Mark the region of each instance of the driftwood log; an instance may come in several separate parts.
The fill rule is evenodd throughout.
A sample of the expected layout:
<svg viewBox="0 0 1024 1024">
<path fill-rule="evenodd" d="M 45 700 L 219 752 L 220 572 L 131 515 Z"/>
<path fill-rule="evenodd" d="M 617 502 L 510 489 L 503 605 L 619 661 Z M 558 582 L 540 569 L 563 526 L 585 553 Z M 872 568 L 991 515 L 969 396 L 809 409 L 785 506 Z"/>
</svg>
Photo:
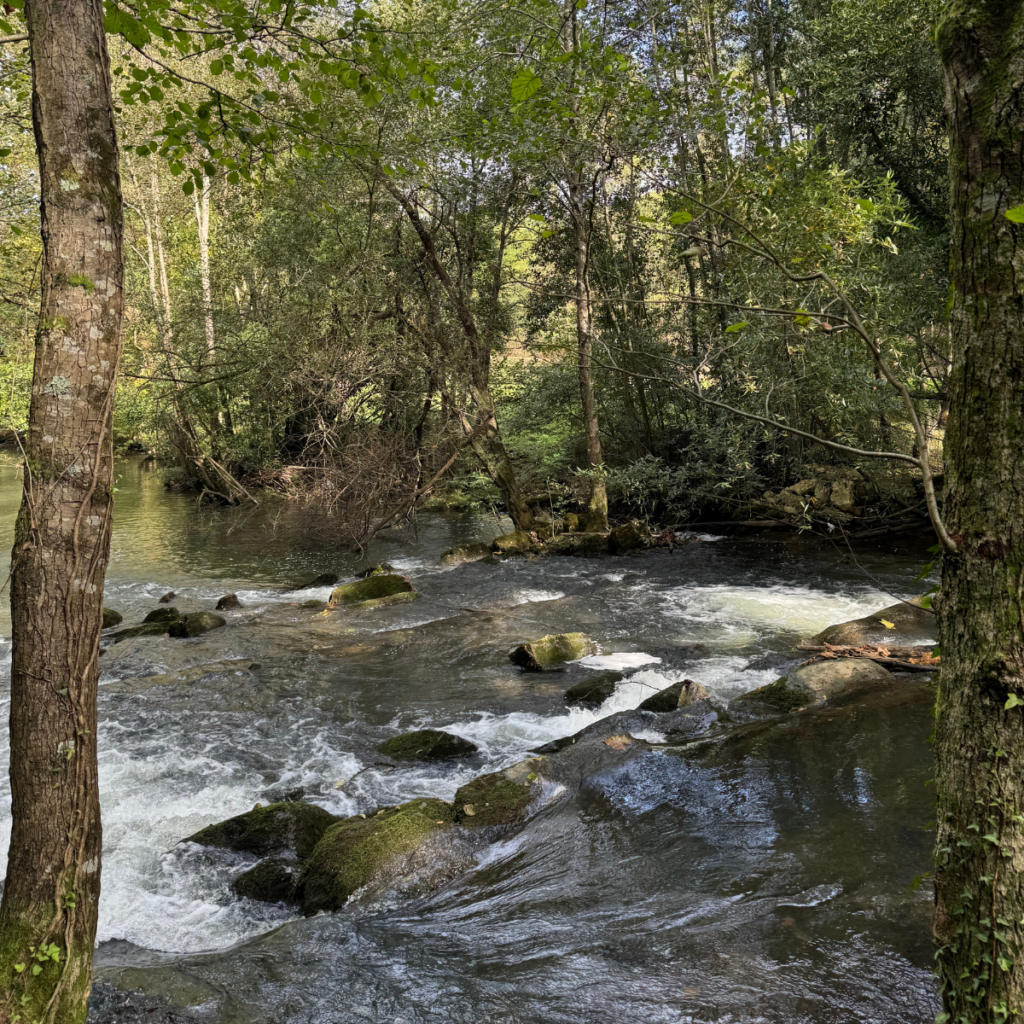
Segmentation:
<svg viewBox="0 0 1024 1024">
<path fill-rule="evenodd" d="M 935 645 L 902 646 L 898 645 L 871 644 L 857 645 L 834 645 L 825 643 L 818 645 L 798 645 L 796 650 L 814 652 L 814 656 L 808 661 L 825 660 L 839 658 L 858 658 L 872 660 L 892 669 L 896 669 L 900 671 L 929 672 L 935 671 L 940 665 L 940 658 L 933 654 Z"/>
</svg>

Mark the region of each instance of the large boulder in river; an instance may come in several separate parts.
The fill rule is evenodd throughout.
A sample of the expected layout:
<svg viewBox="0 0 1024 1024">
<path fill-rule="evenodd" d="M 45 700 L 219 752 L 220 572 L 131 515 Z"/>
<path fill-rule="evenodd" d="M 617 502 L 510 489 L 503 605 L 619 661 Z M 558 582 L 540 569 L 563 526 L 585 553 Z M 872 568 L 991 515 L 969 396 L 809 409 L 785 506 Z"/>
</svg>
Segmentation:
<svg viewBox="0 0 1024 1024">
<path fill-rule="evenodd" d="M 239 896 L 266 903 L 298 903 L 296 891 L 299 875 L 299 866 L 296 861 L 278 857 L 273 857 L 263 860 L 234 879 L 232 887 Z"/>
<path fill-rule="evenodd" d="M 407 867 L 417 852 L 436 834 L 454 826 L 454 810 L 452 805 L 437 799 L 418 799 L 397 807 L 382 810 L 372 817 L 354 817 L 337 822 L 327 830 L 304 865 L 299 883 L 303 912 L 308 916 L 323 910 L 339 910 L 354 892 L 388 872 L 400 871 Z"/>
<path fill-rule="evenodd" d="M 263 806 L 206 827 L 181 841 L 263 856 L 290 851 L 301 860 L 310 855 L 326 830 L 340 819 L 318 806 L 300 802 L 281 802 Z"/>
<path fill-rule="evenodd" d="M 578 706 L 590 709 L 596 709 L 614 693 L 616 686 L 624 677 L 623 672 L 611 671 L 594 674 L 571 687 L 564 694 L 565 704 L 572 706 Z"/>
<path fill-rule="evenodd" d="M 901 639 L 922 640 L 934 640 L 937 631 L 936 618 L 932 610 L 923 606 L 924 597 L 917 597 L 909 601 L 891 605 L 871 615 L 830 626 L 815 637 L 814 642 L 838 645 L 856 645 L 892 640 L 898 635 Z"/>
<path fill-rule="evenodd" d="M 539 550 L 539 544 L 530 534 L 522 530 L 516 530 L 511 533 L 499 536 L 492 541 L 491 550 L 495 553 L 504 557 L 509 557 L 515 555 L 526 555 Z"/>
<path fill-rule="evenodd" d="M 561 670 L 567 662 L 575 661 L 596 653 L 597 648 L 594 642 L 585 634 L 581 632 L 548 635 L 537 640 L 520 644 L 510 654 L 510 661 L 527 671 L 554 671 Z"/>
<path fill-rule="evenodd" d="M 881 665 L 869 659 L 836 658 L 812 662 L 799 666 L 780 679 L 742 695 L 735 700 L 759 702 L 779 711 L 788 712 L 847 693 L 880 685 L 895 683 L 895 677 Z"/>
<path fill-rule="evenodd" d="M 483 560 L 489 558 L 494 554 L 490 545 L 480 542 L 473 542 L 461 545 L 457 545 L 443 552 L 440 558 L 441 565 L 456 565 Z"/>
<path fill-rule="evenodd" d="M 607 544 L 609 552 L 614 555 L 645 548 L 649 546 L 651 542 L 650 532 L 645 525 L 636 521 L 633 521 L 613 529 L 609 535 Z"/>
<path fill-rule="evenodd" d="M 607 534 L 595 532 L 587 533 L 563 533 L 555 535 L 546 543 L 545 548 L 549 554 L 568 556 L 583 556 L 607 554 L 609 549 L 609 540 Z"/>
<path fill-rule="evenodd" d="M 200 611 L 185 615 L 173 622 L 169 623 L 167 631 L 170 636 L 180 638 L 191 638 L 225 626 L 227 622 L 223 617 L 212 612 Z"/>
<path fill-rule="evenodd" d="M 540 783 L 537 772 L 544 757 L 537 757 L 528 759 L 501 771 L 487 774 L 476 779 L 457 790 L 454 799 L 456 821 L 467 828 L 516 824 L 525 819 L 527 809 L 536 796 Z"/>
<path fill-rule="evenodd" d="M 215 608 L 218 611 L 237 609 L 241 607 L 241 603 L 236 594 L 233 593 L 222 596 L 218 601 Z"/>
<path fill-rule="evenodd" d="M 380 573 L 340 586 L 333 591 L 327 608 L 369 609 L 404 603 L 415 600 L 419 596 L 406 577 L 398 574 Z"/>
<path fill-rule="evenodd" d="M 468 756 L 478 751 L 477 746 L 464 738 L 440 730 L 424 729 L 400 735 L 383 742 L 378 748 L 380 753 L 398 760 L 416 760 L 429 761 L 444 760 Z"/>
<path fill-rule="evenodd" d="M 168 623 L 176 621 L 180 618 L 180 614 L 175 607 L 153 609 L 143 618 L 143 624 L 160 623 Z"/>
<path fill-rule="evenodd" d="M 104 607 L 102 610 L 102 628 L 105 629 L 118 625 L 123 621 L 123 616 L 116 610 Z"/>
</svg>

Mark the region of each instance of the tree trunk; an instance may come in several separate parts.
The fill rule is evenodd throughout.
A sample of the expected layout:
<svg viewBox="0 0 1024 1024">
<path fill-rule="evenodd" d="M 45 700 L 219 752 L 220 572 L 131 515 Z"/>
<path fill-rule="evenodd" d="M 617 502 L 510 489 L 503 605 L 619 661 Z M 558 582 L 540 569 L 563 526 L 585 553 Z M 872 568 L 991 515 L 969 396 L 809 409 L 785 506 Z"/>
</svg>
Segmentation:
<svg viewBox="0 0 1024 1024">
<path fill-rule="evenodd" d="M 96 755 L 98 652 L 112 509 L 111 407 L 120 348 L 123 292 L 122 202 L 102 6 L 98 0 L 30 0 L 26 7 L 33 75 L 33 119 L 39 159 L 43 253 L 41 313 L 36 342 L 23 496 L 12 556 L 11 782 L 13 827 L 0 923 L 0 1020 L 65 1024 L 85 1021 L 99 900 L 101 838 Z"/>
<path fill-rule="evenodd" d="M 946 520 L 957 550 L 944 556 L 938 617 L 943 666 L 936 708 L 936 781 L 937 817 L 935 934 L 945 1020 L 974 1024 L 1016 1020 L 1024 1011 L 1024 463 L 1024 230 L 1003 215 L 1024 203 L 1024 3 L 1020 0 L 951 0 L 940 19 L 936 36 L 946 72 L 951 138 L 950 152 L 953 301 L 951 320 L 953 356 L 946 449 Z"/>
</svg>

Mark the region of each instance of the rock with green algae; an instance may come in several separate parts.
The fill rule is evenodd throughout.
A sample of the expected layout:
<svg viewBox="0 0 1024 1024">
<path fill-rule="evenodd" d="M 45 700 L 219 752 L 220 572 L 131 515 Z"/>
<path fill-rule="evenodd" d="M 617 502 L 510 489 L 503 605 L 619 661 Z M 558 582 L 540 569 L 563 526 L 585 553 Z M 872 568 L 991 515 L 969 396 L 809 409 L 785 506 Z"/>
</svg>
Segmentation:
<svg viewBox="0 0 1024 1024">
<path fill-rule="evenodd" d="M 293 904 L 299 902 L 296 893 L 300 867 L 296 861 L 278 857 L 273 857 L 263 860 L 234 879 L 232 887 L 239 896 L 267 903 L 284 903 Z"/>
<path fill-rule="evenodd" d="M 432 836 L 454 826 L 454 810 L 451 804 L 433 798 L 415 800 L 394 808 L 385 809 L 372 816 L 349 818 L 332 825 L 323 836 L 303 866 L 299 886 L 303 912 L 308 916 L 323 910 L 338 910 L 359 889 L 387 872 L 404 867 Z"/>
<path fill-rule="evenodd" d="M 896 678 L 881 665 L 869 659 L 838 658 L 812 662 L 799 666 L 780 679 L 735 698 L 736 701 L 749 701 L 758 702 L 778 711 L 786 713 L 848 693 L 894 683 Z"/>
<path fill-rule="evenodd" d="M 517 530 L 507 534 L 499 536 L 492 541 L 491 550 L 498 555 L 505 557 L 531 554 L 539 550 L 540 546 L 535 538 L 525 531 Z"/>
<path fill-rule="evenodd" d="M 107 629 L 120 624 L 123 620 L 123 616 L 116 610 L 104 607 L 102 611 L 102 628 Z"/>
<path fill-rule="evenodd" d="M 342 585 L 333 591 L 327 608 L 369 609 L 404 603 L 414 600 L 419 596 L 407 578 L 398 574 L 382 573 Z"/>
<path fill-rule="evenodd" d="M 178 610 L 174 607 L 153 609 L 143 618 L 143 624 L 158 623 L 168 623 L 179 620 L 180 616 Z"/>
<path fill-rule="evenodd" d="M 170 636 L 178 638 L 191 638 L 225 626 L 227 622 L 223 617 L 212 612 L 202 611 L 187 614 L 170 623 L 167 631 Z"/>
<path fill-rule="evenodd" d="M 636 521 L 632 521 L 618 527 L 611 531 L 608 538 L 608 551 L 614 555 L 646 548 L 651 544 L 651 534 L 645 525 Z"/>
<path fill-rule="evenodd" d="M 383 742 L 378 748 L 380 753 L 398 760 L 444 760 L 467 756 L 477 752 L 477 746 L 464 738 L 440 730 L 424 729 L 400 735 Z"/>
<path fill-rule="evenodd" d="M 544 757 L 529 758 L 502 771 L 486 774 L 457 789 L 454 799 L 456 822 L 468 828 L 518 824 L 524 820 L 529 806 L 536 796 L 540 782 L 538 772 Z"/>
<path fill-rule="evenodd" d="M 318 806 L 300 802 L 281 802 L 257 807 L 245 813 L 205 827 L 182 841 L 262 856 L 291 851 L 301 860 L 309 856 L 325 832 L 340 819 Z"/>
<path fill-rule="evenodd" d="M 575 661 L 596 653 L 597 649 L 593 641 L 583 632 L 549 635 L 539 639 L 521 644 L 510 653 L 510 661 L 527 671 L 560 671 L 567 662 Z"/>
<path fill-rule="evenodd" d="M 490 545 L 480 542 L 474 542 L 461 545 L 457 545 L 443 552 L 440 558 L 441 565 L 458 565 L 469 562 L 480 561 L 489 558 L 494 554 Z"/>
<path fill-rule="evenodd" d="M 608 536 L 602 533 L 589 532 L 591 533 L 562 533 L 555 536 L 545 543 L 545 550 L 548 554 L 568 556 L 582 556 L 608 554 Z"/>
<path fill-rule="evenodd" d="M 614 693 L 617 683 L 624 678 L 624 673 L 615 671 L 608 671 L 594 674 L 571 687 L 564 694 L 565 704 L 572 706 L 578 706 L 594 709 L 598 707 Z"/>
</svg>

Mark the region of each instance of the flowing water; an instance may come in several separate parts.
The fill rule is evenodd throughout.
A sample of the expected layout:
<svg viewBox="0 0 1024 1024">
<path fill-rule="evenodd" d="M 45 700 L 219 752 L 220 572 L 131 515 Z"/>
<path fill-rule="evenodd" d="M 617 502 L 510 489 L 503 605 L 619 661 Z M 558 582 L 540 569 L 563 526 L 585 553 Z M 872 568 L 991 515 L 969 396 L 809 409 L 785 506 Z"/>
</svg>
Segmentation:
<svg viewBox="0 0 1024 1024">
<path fill-rule="evenodd" d="M 351 1022 L 560 1024 L 602 1022 L 922 1022 L 937 1009 L 929 967 L 930 892 L 910 885 L 929 865 L 929 700 L 918 684 L 840 715 L 805 716 L 716 752 L 683 756 L 658 748 L 622 757 L 552 798 L 521 832 L 488 844 L 439 849 L 433 878 L 413 878 L 314 918 L 235 897 L 229 884 L 254 858 L 176 844 L 198 828 L 263 803 L 299 795 L 343 815 L 423 796 L 452 797 L 458 785 L 639 701 L 686 675 L 724 699 L 772 680 L 794 644 L 833 622 L 862 615 L 913 593 L 922 550 L 858 552 L 874 583 L 832 547 L 793 538 L 744 539 L 693 534 L 678 549 L 617 558 L 554 558 L 441 568 L 437 556 L 449 545 L 502 532 L 494 518 L 437 514 L 375 543 L 362 560 L 330 544 L 328 528 L 311 532 L 278 507 L 203 513 L 188 496 L 168 494 L 145 462 L 120 464 L 113 549 L 105 602 L 134 624 L 171 589 L 180 612 L 211 607 L 223 593 L 236 592 L 242 604 L 224 628 L 189 641 L 140 637 L 111 647 L 103 657 L 99 712 L 104 859 L 97 970 L 107 1020 L 119 1020 L 112 990 L 140 989 L 163 1010 L 137 1019 L 245 1024 L 347 1024 Z M 383 558 L 410 577 L 422 597 L 410 605 L 344 616 L 298 607 L 331 588 L 295 592 L 294 587 L 324 571 L 347 572 Z M 481 751 L 469 762 L 395 769 L 381 763 L 375 747 L 388 736 L 430 725 L 473 739 Z M 507 661 L 518 640 L 581 629 L 598 641 L 602 656 L 558 674 L 523 674 Z M 597 711 L 566 710 L 563 691 L 601 666 L 627 672 L 613 696 Z M 8 551 L 21 484 L 11 468 L 0 470 L 0 544 Z M 5 772 L 0 808 L 0 850 L 8 847 L 9 797 Z M 0 623 L 9 671 L 9 618 Z"/>
</svg>

